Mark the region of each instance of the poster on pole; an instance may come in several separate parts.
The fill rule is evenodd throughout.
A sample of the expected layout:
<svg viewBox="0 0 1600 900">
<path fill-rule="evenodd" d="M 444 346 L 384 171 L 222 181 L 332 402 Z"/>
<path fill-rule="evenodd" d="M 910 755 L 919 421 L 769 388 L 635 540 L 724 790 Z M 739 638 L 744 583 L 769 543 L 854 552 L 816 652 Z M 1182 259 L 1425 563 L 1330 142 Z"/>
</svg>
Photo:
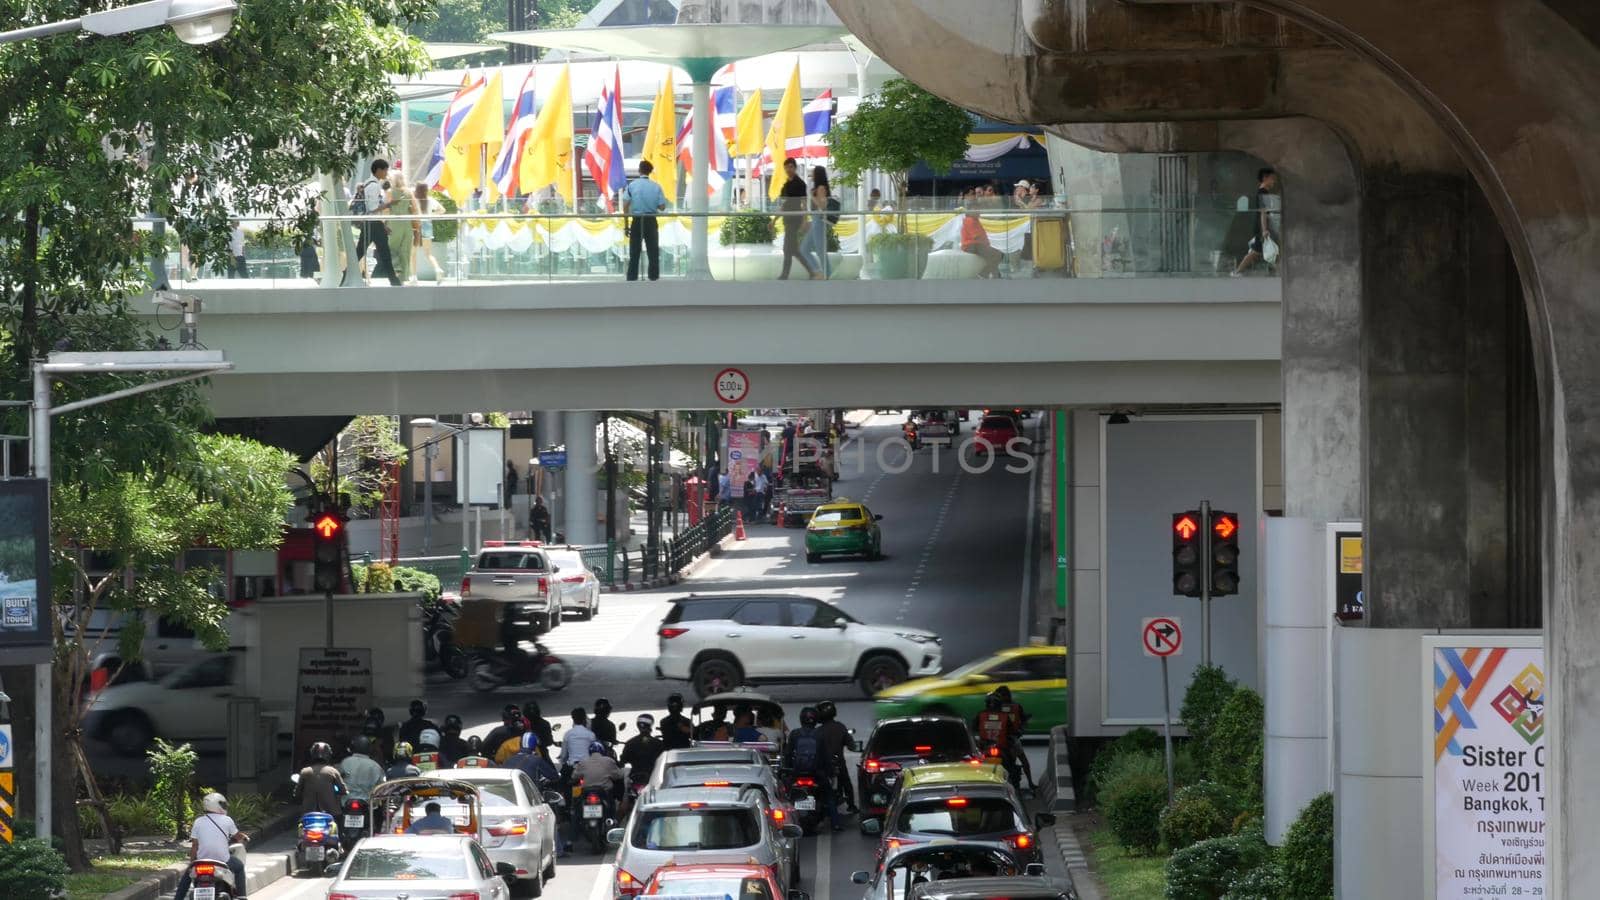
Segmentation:
<svg viewBox="0 0 1600 900">
<path fill-rule="evenodd" d="M 365 719 L 365 712 L 372 704 L 372 652 L 370 648 L 304 648 L 300 648 L 294 727 L 295 766 L 304 765 L 306 751 L 314 742 L 323 741 L 337 749 L 346 747 L 351 739 L 360 733 Z"/>
<path fill-rule="evenodd" d="M 480 506 L 495 507 L 501 502 L 505 468 L 506 431 L 500 428 L 486 427 L 472 427 L 456 434 L 456 502 L 464 506 Z M 472 497 L 465 497 L 470 486 Z"/>
<path fill-rule="evenodd" d="M 740 498 L 744 497 L 744 483 L 746 478 L 758 468 L 762 451 L 761 440 L 762 432 L 755 430 L 730 430 L 726 432 L 727 444 L 727 466 L 733 498 Z"/>
<path fill-rule="evenodd" d="M 53 641 L 51 622 L 48 518 L 49 514 L 48 483 L 41 479 L 0 479 L 0 651 L 10 664 L 47 662 Z"/>
<path fill-rule="evenodd" d="M 1508 896 L 1545 897 L 1546 692 L 1548 687 L 1542 639 L 1536 635 L 1471 635 L 1425 636 L 1423 641 L 1425 779 L 1424 846 L 1433 848 L 1425 857 L 1427 897 L 1437 900 Z"/>
</svg>

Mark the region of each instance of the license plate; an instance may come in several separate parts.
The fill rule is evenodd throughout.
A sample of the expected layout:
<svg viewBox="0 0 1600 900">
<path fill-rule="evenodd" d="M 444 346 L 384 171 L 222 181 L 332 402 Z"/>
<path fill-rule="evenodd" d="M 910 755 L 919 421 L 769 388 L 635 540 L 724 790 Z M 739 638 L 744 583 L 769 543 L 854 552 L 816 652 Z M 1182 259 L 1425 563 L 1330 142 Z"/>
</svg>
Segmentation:
<svg viewBox="0 0 1600 900">
<path fill-rule="evenodd" d="M 794 805 L 797 810 L 804 810 L 806 811 L 815 810 L 817 806 L 817 802 L 815 798 L 807 797 L 796 800 Z"/>
<path fill-rule="evenodd" d="M 885 785 L 892 786 L 898 783 L 899 777 L 898 775 L 885 775 L 883 778 Z"/>
<path fill-rule="evenodd" d="M 190 900 L 215 900 L 216 889 L 213 887 L 194 887 L 190 893 Z"/>
<path fill-rule="evenodd" d="M 344 819 L 344 827 L 347 829 L 365 829 L 365 816 L 360 814 L 347 814 Z"/>
<path fill-rule="evenodd" d="M 598 819 L 602 817 L 603 808 L 601 805 L 585 804 L 582 813 L 584 819 Z"/>
<path fill-rule="evenodd" d="M 325 848 L 318 845 L 306 846 L 304 855 L 307 860 L 318 861 L 323 860 L 325 855 Z"/>
</svg>

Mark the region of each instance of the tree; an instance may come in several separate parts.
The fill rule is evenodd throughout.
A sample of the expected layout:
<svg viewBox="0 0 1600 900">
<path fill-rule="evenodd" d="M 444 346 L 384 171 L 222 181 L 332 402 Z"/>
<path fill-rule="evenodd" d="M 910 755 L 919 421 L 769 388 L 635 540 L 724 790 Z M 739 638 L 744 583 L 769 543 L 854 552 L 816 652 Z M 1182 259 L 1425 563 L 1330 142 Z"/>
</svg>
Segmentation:
<svg viewBox="0 0 1600 900">
<path fill-rule="evenodd" d="M 925 162 L 935 173 L 944 174 L 967 153 L 972 120 L 968 113 L 907 80 L 898 78 L 889 80 L 880 92 L 865 99 L 851 116 L 833 128 L 826 136 L 838 181 L 855 185 L 868 170 L 881 170 L 890 177 L 900 198 L 906 197 L 908 171 L 919 162 Z"/>
<path fill-rule="evenodd" d="M 394 479 L 390 466 L 404 459 L 408 451 L 399 439 L 399 424 L 392 416 L 358 416 L 337 435 L 334 443 L 338 460 L 339 482 L 336 493 L 348 494 L 351 501 L 351 512 L 368 515 L 385 497 Z M 325 452 L 312 461 L 309 474 L 314 483 L 325 486 L 329 481 Z"/>
</svg>

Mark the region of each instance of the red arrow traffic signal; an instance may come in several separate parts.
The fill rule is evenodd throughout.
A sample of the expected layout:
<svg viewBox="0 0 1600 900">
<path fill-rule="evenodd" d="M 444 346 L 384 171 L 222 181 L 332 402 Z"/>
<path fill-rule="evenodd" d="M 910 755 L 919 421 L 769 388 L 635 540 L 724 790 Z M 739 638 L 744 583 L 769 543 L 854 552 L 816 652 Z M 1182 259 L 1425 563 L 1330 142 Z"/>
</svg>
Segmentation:
<svg viewBox="0 0 1600 900">
<path fill-rule="evenodd" d="M 1198 524 L 1191 518 L 1186 515 L 1182 515 L 1173 525 L 1175 531 L 1182 539 L 1186 541 L 1192 538 L 1199 528 Z"/>
<path fill-rule="evenodd" d="M 342 520 L 330 513 L 324 513 L 315 520 L 313 530 L 324 540 L 331 540 L 339 533 L 343 526 Z"/>
<path fill-rule="evenodd" d="M 1237 520 L 1229 514 L 1219 514 L 1214 517 L 1213 530 L 1217 536 L 1226 540 L 1232 537 L 1238 530 Z"/>
</svg>

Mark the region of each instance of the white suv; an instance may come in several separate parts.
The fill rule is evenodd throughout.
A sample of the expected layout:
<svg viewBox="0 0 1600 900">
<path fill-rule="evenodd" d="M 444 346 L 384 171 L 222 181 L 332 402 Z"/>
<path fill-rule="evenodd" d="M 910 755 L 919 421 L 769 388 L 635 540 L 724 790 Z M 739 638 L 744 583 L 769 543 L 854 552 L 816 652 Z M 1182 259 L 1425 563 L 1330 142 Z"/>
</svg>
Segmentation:
<svg viewBox="0 0 1600 900">
<path fill-rule="evenodd" d="M 942 660 L 942 641 L 934 632 L 916 628 L 862 624 L 832 605 L 807 596 L 758 594 L 744 595 L 689 596 L 676 600 L 659 628 L 658 678 L 690 681 L 701 698 L 747 683 L 857 682 L 868 697 L 909 678 L 938 675 Z"/>
</svg>

